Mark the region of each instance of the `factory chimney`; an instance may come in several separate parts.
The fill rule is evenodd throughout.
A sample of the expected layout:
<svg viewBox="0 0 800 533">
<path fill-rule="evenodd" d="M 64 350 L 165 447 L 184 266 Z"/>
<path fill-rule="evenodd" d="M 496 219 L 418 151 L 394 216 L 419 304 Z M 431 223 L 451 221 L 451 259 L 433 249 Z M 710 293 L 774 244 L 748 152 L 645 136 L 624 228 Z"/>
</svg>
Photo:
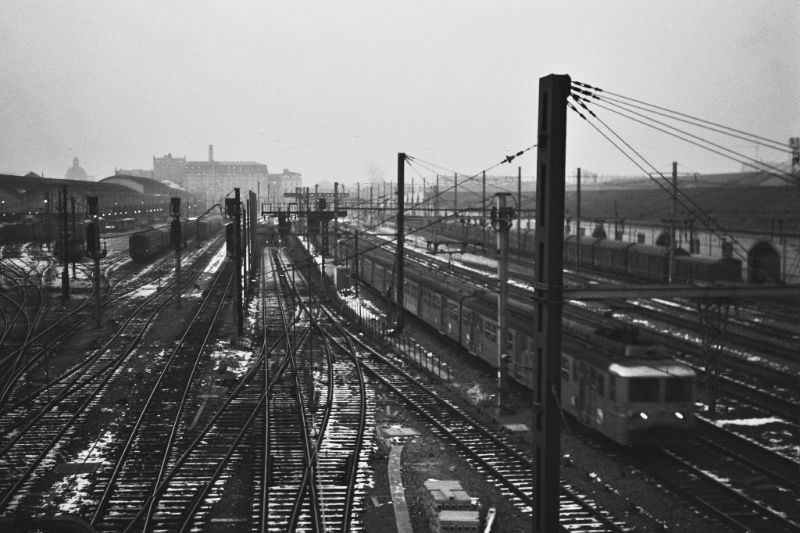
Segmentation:
<svg viewBox="0 0 800 533">
<path fill-rule="evenodd" d="M 208 150 L 208 154 L 209 162 L 213 162 L 214 161 L 213 152 L 213 145 L 209 145 Z"/>
</svg>

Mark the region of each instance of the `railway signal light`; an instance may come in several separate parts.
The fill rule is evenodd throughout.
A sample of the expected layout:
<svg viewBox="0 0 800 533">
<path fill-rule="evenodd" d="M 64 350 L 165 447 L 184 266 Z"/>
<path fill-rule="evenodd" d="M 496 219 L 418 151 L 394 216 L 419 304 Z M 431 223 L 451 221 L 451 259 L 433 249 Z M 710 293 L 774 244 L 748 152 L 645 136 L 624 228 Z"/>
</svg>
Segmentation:
<svg viewBox="0 0 800 533">
<path fill-rule="evenodd" d="M 170 243 L 173 250 L 177 250 L 181 249 L 183 244 L 182 231 L 182 225 L 179 218 L 174 218 L 171 223 L 170 228 Z"/>
<path fill-rule="evenodd" d="M 89 257 L 93 257 L 100 252 L 99 225 L 95 222 L 90 222 L 86 227 L 86 246 Z"/>
<path fill-rule="evenodd" d="M 236 215 L 236 200 L 233 198 L 225 198 L 225 214 L 227 218 L 234 218 Z"/>
</svg>

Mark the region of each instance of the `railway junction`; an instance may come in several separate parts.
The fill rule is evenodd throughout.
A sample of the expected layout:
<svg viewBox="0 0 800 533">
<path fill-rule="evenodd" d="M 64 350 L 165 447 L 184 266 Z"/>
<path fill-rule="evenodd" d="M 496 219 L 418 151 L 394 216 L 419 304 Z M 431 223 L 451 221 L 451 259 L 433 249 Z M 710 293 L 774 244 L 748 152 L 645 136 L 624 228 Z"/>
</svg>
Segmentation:
<svg viewBox="0 0 800 533">
<path fill-rule="evenodd" d="M 3 329 L 0 348 L 0 526 L 5 531 L 250 531 L 797 531 L 800 527 L 800 390 L 797 386 L 800 291 L 792 274 L 797 235 L 783 210 L 751 228 L 748 244 L 741 248 L 743 229 L 714 237 L 692 232 L 682 253 L 676 243 L 676 216 L 670 215 L 664 235 L 628 221 L 626 227 L 587 193 L 591 232 L 580 231 L 581 216 L 565 217 L 563 150 L 567 93 L 588 88 L 559 75 L 543 78 L 540 90 L 550 94 L 536 152 L 542 173 L 535 200 L 516 204 L 504 193 L 470 207 L 456 200 L 447 214 L 439 189 L 421 203 L 405 206 L 404 173 L 415 158 L 399 153 L 396 196 L 379 204 L 359 193 L 314 194 L 308 188 L 286 196 L 286 206 L 265 208 L 255 192 L 238 190 L 212 207 L 164 190 L 148 195 L 147 228 L 103 228 L 109 194 L 129 194 L 121 189 L 84 191 L 86 230 L 70 226 L 66 193 L 50 216 L 60 224 L 36 227 L 33 218 L 14 222 L 32 233 L 0 242 Z M 527 236 L 521 226 L 526 208 L 537 227 Z M 698 260 L 696 240 L 711 252 Z M 146 200 L 120 195 L 133 206 Z"/>
</svg>

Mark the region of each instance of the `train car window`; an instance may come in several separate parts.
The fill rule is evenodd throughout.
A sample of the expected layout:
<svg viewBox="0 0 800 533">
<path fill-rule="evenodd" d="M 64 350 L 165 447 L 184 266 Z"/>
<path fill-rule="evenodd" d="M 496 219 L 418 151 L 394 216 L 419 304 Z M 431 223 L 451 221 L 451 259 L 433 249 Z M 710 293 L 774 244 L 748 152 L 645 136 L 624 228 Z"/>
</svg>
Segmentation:
<svg viewBox="0 0 800 533">
<path fill-rule="evenodd" d="M 448 315 L 449 319 L 453 322 L 458 322 L 458 305 L 454 302 L 448 301 L 447 308 Z"/>
<path fill-rule="evenodd" d="M 685 378 L 674 377 L 665 379 L 665 401 L 670 402 L 687 401 L 691 401 L 692 385 L 691 378 Z"/>
<path fill-rule="evenodd" d="M 654 402 L 659 400 L 659 380 L 656 378 L 630 378 L 628 385 L 630 402 Z"/>
<path fill-rule="evenodd" d="M 613 401 L 617 400 L 616 399 L 616 377 L 614 374 L 610 374 L 609 377 L 609 399 Z"/>
<path fill-rule="evenodd" d="M 497 339 L 497 325 L 487 320 L 485 323 L 484 334 L 487 339 L 496 343 Z"/>
<path fill-rule="evenodd" d="M 562 356 L 561 361 L 561 377 L 562 381 L 568 381 L 570 374 L 570 360 L 567 358 Z"/>
</svg>

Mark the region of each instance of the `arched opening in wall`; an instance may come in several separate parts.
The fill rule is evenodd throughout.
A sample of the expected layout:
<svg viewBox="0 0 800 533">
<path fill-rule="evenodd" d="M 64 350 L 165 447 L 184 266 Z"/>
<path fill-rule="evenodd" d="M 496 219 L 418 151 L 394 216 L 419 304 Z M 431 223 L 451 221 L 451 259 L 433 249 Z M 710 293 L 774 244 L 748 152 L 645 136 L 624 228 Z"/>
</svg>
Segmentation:
<svg viewBox="0 0 800 533">
<path fill-rule="evenodd" d="M 602 225 L 596 225 L 593 231 L 592 236 L 593 238 L 602 239 L 606 239 L 607 235 Z"/>
<path fill-rule="evenodd" d="M 748 253 L 748 281 L 752 283 L 774 283 L 780 281 L 780 257 L 777 251 L 770 243 L 762 241 L 754 245 Z"/>
<path fill-rule="evenodd" d="M 670 234 L 667 232 L 662 232 L 658 237 L 655 242 L 655 246 L 670 247 L 671 238 Z"/>
</svg>

